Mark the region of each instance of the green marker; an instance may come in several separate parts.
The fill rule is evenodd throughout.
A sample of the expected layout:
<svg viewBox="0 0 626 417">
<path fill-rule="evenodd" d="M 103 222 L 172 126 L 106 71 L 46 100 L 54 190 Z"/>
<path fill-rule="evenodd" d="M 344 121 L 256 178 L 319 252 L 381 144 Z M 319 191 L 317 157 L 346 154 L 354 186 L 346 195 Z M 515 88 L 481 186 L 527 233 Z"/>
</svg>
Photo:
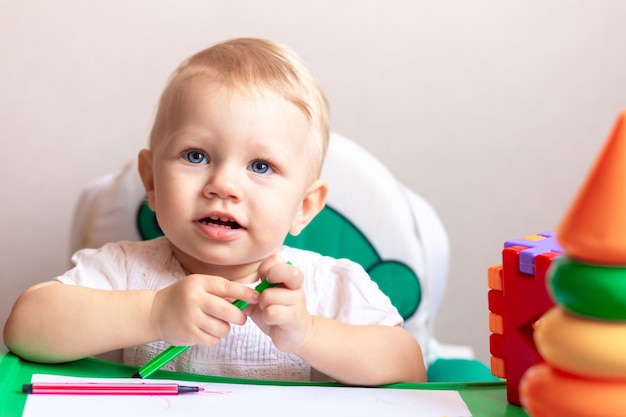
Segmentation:
<svg viewBox="0 0 626 417">
<path fill-rule="evenodd" d="M 138 372 L 133 375 L 133 378 L 145 378 L 149 376 L 187 350 L 191 346 L 171 346 L 165 350 L 140 368 Z"/>
<path fill-rule="evenodd" d="M 171 346 L 141 367 L 133 376 L 133 378 L 146 378 L 173 360 L 189 348 L 191 346 Z M 256 291 L 260 293 L 266 289 L 274 286 L 277 284 L 271 284 L 264 278 L 255 288 Z M 241 310 L 242 310 L 250 304 L 242 300 L 235 300 L 232 304 Z"/>
<path fill-rule="evenodd" d="M 254 288 L 257 292 L 261 293 L 266 289 L 274 286 L 277 284 L 273 284 L 269 283 L 266 279 L 264 279 Z M 244 308 L 248 307 L 249 303 L 242 300 L 235 300 L 232 304 L 239 308 L 241 310 L 246 309 Z"/>
</svg>

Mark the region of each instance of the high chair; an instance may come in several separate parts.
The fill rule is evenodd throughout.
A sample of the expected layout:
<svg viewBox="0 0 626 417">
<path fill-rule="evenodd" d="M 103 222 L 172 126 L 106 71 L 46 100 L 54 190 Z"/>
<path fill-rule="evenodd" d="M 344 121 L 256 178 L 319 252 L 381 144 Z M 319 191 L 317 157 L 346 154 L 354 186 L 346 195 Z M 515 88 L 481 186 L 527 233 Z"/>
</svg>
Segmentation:
<svg viewBox="0 0 626 417">
<path fill-rule="evenodd" d="M 471 348 L 464 346 L 441 345 L 433 336 L 434 320 L 445 290 L 449 265 L 449 243 L 446 231 L 438 215 L 427 201 L 395 179 L 389 170 L 366 150 L 347 138 L 333 132 L 321 176 L 329 182 L 329 191 L 326 208 L 297 236 L 288 236 L 284 244 L 314 251 L 337 258 L 348 258 L 361 264 L 396 307 L 405 320 L 405 327 L 419 342 L 422 347 L 430 381 L 448 381 L 453 382 L 494 379 L 486 366 L 474 359 Z M 155 216 L 145 202 L 145 194 L 134 161 L 129 163 L 118 172 L 101 177 L 86 186 L 77 202 L 71 234 L 71 253 L 82 248 L 95 248 L 112 241 L 150 239 L 161 235 Z"/>
</svg>

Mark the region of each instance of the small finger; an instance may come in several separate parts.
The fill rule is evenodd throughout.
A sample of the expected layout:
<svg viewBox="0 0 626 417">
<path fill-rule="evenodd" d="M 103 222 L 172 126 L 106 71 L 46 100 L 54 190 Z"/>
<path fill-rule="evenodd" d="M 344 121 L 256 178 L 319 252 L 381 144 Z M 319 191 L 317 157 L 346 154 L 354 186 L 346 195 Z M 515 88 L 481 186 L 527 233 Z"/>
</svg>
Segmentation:
<svg viewBox="0 0 626 417">
<path fill-rule="evenodd" d="M 203 313 L 208 316 L 227 323 L 231 323 L 241 325 L 245 323 L 247 316 L 237 306 L 225 299 L 213 296 L 206 301 L 202 308 Z"/>
<path fill-rule="evenodd" d="M 284 287 L 293 290 L 301 289 L 304 277 L 301 271 L 296 267 L 287 263 L 273 265 L 269 270 L 266 278 L 270 283 L 279 284 Z"/>
<path fill-rule="evenodd" d="M 269 274 L 270 269 L 277 265 L 283 265 L 287 262 L 278 255 L 274 254 L 266 258 L 260 265 L 258 271 L 260 278 L 266 278 Z"/>
<path fill-rule="evenodd" d="M 224 278 L 212 276 L 205 276 L 204 288 L 207 293 L 214 295 L 232 302 L 234 300 L 242 300 L 248 303 L 257 303 L 259 298 L 259 293 L 253 289 L 240 283 L 230 281 Z"/>
</svg>

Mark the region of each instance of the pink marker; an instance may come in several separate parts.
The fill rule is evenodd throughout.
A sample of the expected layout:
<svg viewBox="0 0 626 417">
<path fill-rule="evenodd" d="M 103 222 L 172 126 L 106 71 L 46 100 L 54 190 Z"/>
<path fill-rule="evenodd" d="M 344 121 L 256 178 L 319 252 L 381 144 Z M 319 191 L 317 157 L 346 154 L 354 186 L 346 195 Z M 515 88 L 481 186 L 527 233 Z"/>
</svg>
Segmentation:
<svg viewBox="0 0 626 417">
<path fill-rule="evenodd" d="M 191 386 L 183 386 L 173 383 L 68 383 L 39 383 L 25 384 L 22 388 L 23 392 L 29 394 L 66 394 L 89 395 L 175 395 L 203 391 L 203 387 Z"/>
</svg>

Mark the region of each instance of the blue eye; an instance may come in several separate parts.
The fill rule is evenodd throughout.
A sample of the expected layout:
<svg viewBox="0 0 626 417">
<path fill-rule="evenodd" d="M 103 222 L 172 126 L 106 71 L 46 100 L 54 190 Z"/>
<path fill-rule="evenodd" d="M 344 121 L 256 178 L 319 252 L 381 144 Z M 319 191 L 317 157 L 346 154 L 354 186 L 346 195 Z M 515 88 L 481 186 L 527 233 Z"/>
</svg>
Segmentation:
<svg viewBox="0 0 626 417">
<path fill-rule="evenodd" d="M 190 150 L 192 151 L 187 151 L 183 156 L 185 160 L 193 164 L 199 164 L 208 163 L 206 155 L 201 151 L 195 150 Z"/>
<path fill-rule="evenodd" d="M 273 172 L 272 167 L 271 169 L 270 164 L 265 161 L 261 160 L 255 160 L 250 164 L 249 169 L 254 172 L 260 174 L 268 174 Z"/>
</svg>

